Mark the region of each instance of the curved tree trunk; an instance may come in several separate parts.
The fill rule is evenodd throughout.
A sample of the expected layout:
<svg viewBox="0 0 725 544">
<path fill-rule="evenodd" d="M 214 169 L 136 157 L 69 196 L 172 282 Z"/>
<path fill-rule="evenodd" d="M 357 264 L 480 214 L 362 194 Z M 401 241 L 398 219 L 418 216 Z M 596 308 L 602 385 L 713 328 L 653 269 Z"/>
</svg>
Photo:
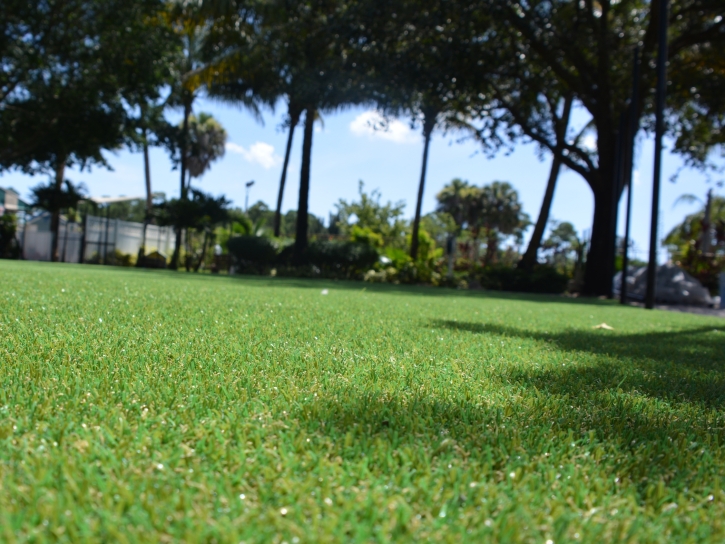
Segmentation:
<svg viewBox="0 0 725 544">
<path fill-rule="evenodd" d="M 554 153 L 551 169 L 544 197 L 539 215 L 530 241 L 524 254 L 518 264 L 518 268 L 530 270 L 534 267 L 537 262 L 537 256 L 549 218 L 551 206 L 562 162 L 563 144 L 565 143 L 566 133 L 568 127 L 573 100 L 571 95 L 565 99 L 564 108 L 561 120 L 557 125 L 557 146 Z"/>
<path fill-rule="evenodd" d="M 413 225 L 410 254 L 412 259 L 416 260 L 418 255 L 419 241 L 419 233 L 421 214 L 422 202 L 424 191 L 427 167 L 429 147 L 432 132 L 435 125 L 436 114 L 426 114 L 424 120 L 423 125 L 424 147 L 421 173 L 417 198 L 415 215 Z"/>
<path fill-rule="evenodd" d="M 188 126 L 192 106 L 191 101 L 187 100 L 184 104 L 184 114 L 181 138 L 180 163 L 180 200 L 186 200 L 188 196 L 188 188 L 186 184 L 187 156 L 187 144 L 189 124 Z M 180 251 L 181 247 L 181 230 L 178 226 L 176 229 L 176 237 L 174 253 L 169 268 L 173 269 L 177 269 L 179 264 Z"/>
<path fill-rule="evenodd" d="M 51 212 L 51 220 L 50 224 L 51 236 L 51 262 L 59 262 L 59 239 L 60 217 L 60 208 Z M 61 191 L 64 180 L 65 162 L 65 158 L 57 162 L 55 173 L 55 188 L 57 192 Z"/>
<path fill-rule="evenodd" d="M 299 122 L 300 112 L 290 104 L 289 109 L 290 123 L 289 132 L 280 183 L 276 209 L 275 211 L 274 224 L 274 237 L 280 237 L 281 221 L 281 209 L 286 178 L 289 161 L 295 128 Z"/>
<path fill-rule="evenodd" d="M 300 182 L 295 245 L 295 262 L 299 263 L 303 262 L 305 250 L 307 249 L 308 225 L 308 214 L 309 196 L 312 142 L 313 136 L 313 128 L 316 112 L 314 108 L 307 108 L 305 115 L 304 135 L 302 160 Z"/>
</svg>

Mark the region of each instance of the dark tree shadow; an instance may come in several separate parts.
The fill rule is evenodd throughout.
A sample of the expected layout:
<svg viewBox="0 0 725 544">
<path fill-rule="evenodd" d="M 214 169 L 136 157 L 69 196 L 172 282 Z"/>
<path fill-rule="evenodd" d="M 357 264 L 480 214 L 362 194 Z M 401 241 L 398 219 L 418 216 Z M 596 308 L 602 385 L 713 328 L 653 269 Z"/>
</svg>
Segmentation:
<svg viewBox="0 0 725 544">
<path fill-rule="evenodd" d="M 577 353 L 596 355 L 594 360 L 588 359 L 586 364 L 571 364 L 555 370 L 534 371 L 516 370 L 518 379 L 524 383 L 552 393 L 580 397 L 608 390 L 619 390 L 642 393 L 648 396 L 678 402 L 702 403 L 710 407 L 721 407 L 725 405 L 725 330 L 707 326 L 668 332 L 621 333 L 616 331 L 571 329 L 557 332 L 543 332 L 495 324 L 439 320 L 425 324 L 469 333 L 532 339 L 542 342 L 542 347 L 567 352 L 574 356 L 568 359 L 575 362 Z"/>
<path fill-rule="evenodd" d="M 599 443 L 612 461 L 600 461 L 610 466 L 608 470 L 634 484 L 641 500 L 645 500 L 647 483 L 662 480 L 669 486 L 680 488 L 690 485 L 703 468 L 695 464 L 673 471 L 671 454 L 672 442 L 686 447 L 693 442 L 703 443 L 711 439 L 721 444 L 725 434 L 722 430 L 711 431 L 707 415 L 701 410 L 690 418 L 670 418 L 663 414 L 642 413 L 634 403 L 612 402 L 602 396 L 580 391 L 553 402 L 550 393 L 561 393 L 561 384 L 553 384 L 549 391 L 528 389 L 530 394 L 495 403 L 476 403 L 454 394 L 447 402 L 422 395 L 412 396 L 359 392 L 352 388 L 339 392 L 335 401 L 326 396 L 310 404 L 299 405 L 290 415 L 295 424 L 309 434 L 327 436 L 330 440 L 330 457 L 338 456 L 344 461 L 359 462 L 361 450 L 368 455 L 368 470 L 381 473 L 410 470 L 410 454 L 440 468 L 462 459 L 486 467 L 487 477 L 497 481 L 518 465 L 519 461 L 556 453 L 555 463 L 572 463 L 570 456 L 578 455 L 567 447 L 580 440 L 592 447 L 592 442 Z M 530 385 L 545 383 L 546 375 L 531 379 Z M 393 449 L 401 454 L 390 456 Z"/>
</svg>

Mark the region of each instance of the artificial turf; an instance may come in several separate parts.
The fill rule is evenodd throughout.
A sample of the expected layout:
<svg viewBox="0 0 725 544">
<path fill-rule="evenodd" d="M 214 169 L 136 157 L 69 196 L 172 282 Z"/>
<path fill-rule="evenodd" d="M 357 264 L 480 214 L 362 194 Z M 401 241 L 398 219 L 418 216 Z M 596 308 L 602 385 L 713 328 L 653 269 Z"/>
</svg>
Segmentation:
<svg viewBox="0 0 725 544">
<path fill-rule="evenodd" d="M 725 322 L 714 318 L 622 307 L 610 302 L 278 278 L 216 277 L 181 273 L 0 261 L 0 540 L 7 542 L 327 542 L 338 541 L 663 542 L 717 542 L 725 540 L 725 494 L 721 488 L 725 467 Z M 615 330 L 592 328 L 604 321 Z"/>
</svg>

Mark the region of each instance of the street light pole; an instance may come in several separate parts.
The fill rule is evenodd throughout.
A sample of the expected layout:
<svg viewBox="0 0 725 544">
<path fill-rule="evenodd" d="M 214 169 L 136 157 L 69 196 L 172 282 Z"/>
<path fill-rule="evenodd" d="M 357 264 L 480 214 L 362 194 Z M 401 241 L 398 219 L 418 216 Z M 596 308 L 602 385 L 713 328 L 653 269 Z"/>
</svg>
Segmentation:
<svg viewBox="0 0 725 544">
<path fill-rule="evenodd" d="M 646 309 L 653 309 L 655 301 L 655 288 L 657 264 L 658 231 L 660 189 L 662 144 L 664 129 L 664 121 L 663 117 L 666 97 L 666 76 L 668 20 L 668 0 L 659 0 L 659 19 L 658 31 L 659 39 L 657 63 L 656 114 L 655 137 L 655 150 L 653 183 L 651 229 L 645 305 Z"/>
<path fill-rule="evenodd" d="M 248 210 L 248 205 L 249 193 L 251 186 L 253 186 L 255 182 L 254 180 L 249 180 L 251 181 L 246 182 L 245 187 L 246 187 L 245 206 L 245 214 Z"/>
</svg>

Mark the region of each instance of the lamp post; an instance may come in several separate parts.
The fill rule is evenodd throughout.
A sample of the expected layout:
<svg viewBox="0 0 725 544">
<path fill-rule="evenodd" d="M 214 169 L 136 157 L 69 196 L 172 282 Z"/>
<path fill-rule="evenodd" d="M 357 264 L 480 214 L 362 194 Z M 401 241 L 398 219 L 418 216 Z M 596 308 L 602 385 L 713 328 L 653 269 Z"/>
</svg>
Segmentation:
<svg viewBox="0 0 725 544">
<path fill-rule="evenodd" d="M 248 206 L 249 194 L 250 188 L 254 185 L 255 181 L 251 180 L 245 183 L 246 190 L 245 203 L 245 214 L 248 210 Z"/>
</svg>

